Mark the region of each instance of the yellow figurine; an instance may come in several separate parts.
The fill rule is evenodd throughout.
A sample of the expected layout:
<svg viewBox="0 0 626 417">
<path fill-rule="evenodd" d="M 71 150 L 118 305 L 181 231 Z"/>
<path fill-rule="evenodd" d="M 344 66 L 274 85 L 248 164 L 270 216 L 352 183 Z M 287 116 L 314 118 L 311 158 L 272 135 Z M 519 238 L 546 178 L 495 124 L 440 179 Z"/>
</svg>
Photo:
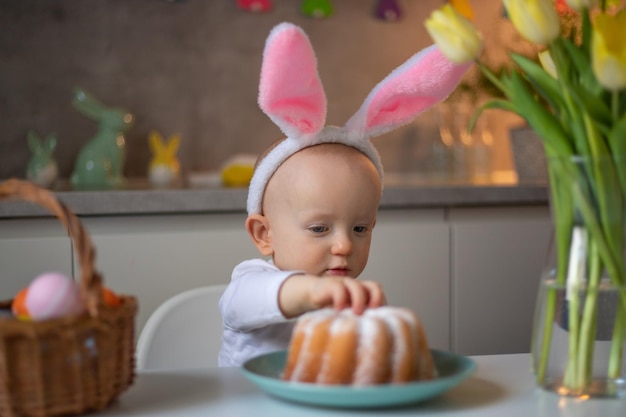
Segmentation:
<svg viewBox="0 0 626 417">
<path fill-rule="evenodd" d="M 154 186 L 161 187 L 173 185 L 180 180 L 180 164 L 176 155 L 180 145 L 180 135 L 171 135 L 166 145 L 160 133 L 156 131 L 152 131 L 149 135 L 149 145 L 153 155 L 152 159 L 149 166 L 149 180 Z"/>
<path fill-rule="evenodd" d="M 256 157 L 257 156 L 245 154 L 238 154 L 226 161 L 221 168 L 221 175 L 222 185 L 230 188 L 243 187 L 247 187 L 249 184 L 253 174 Z"/>
</svg>

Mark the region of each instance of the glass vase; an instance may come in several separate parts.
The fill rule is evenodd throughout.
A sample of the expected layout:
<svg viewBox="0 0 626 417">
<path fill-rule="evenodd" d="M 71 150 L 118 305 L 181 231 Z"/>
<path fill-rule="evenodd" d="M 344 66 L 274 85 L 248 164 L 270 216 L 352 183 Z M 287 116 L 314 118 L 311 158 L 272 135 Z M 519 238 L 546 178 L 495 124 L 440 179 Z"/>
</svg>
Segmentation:
<svg viewBox="0 0 626 417">
<path fill-rule="evenodd" d="M 531 350 L 533 372 L 540 387 L 564 396 L 587 397 L 626 397 L 626 294 L 624 246 L 626 167 L 626 158 L 607 155 L 602 157 L 548 158 L 548 171 L 550 182 L 550 203 L 554 230 L 552 242 L 537 297 Z"/>
</svg>

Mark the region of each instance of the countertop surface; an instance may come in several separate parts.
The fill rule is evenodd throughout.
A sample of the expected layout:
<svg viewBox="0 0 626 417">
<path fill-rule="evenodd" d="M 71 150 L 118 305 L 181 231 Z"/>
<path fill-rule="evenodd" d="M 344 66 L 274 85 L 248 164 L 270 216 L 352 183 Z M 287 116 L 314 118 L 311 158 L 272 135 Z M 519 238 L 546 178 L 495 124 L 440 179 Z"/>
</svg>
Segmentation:
<svg viewBox="0 0 626 417">
<path fill-rule="evenodd" d="M 586 416 L 621 417 L 626 414 L 626 399 L 582 399 L 562 397 L 540 389 L 534 383 L 530 369 L 530 358 L 528 354 L 500 355 L 474 356 L 477 367 L 473 375 L 450 390 L 433 399 L 412 405 L 391 408 L 371 409 L 335 409 L 290 402 L 268 395 L 257 386 L 247 380 L 240 368 L 214 368 L 198 370 L 187 370 L 139 371 L 135 384 L 119 397 L 111 407 L 98 413 L 98 417 L 121 416 L 171 416 L 175 417 L 224 416 L 234 417 L 241 416 L 289 416 L 293 417 L 318 416 L 414 416 L 505 417 L 554 416 L 581 417 Z"/>
<path fill-rule="evenodd" d="M 246 188 L 228 188 L 212 185 L 200 185 L 165 188 L 154 188 L 144 180 L 129 180 L 124 189 L 76 191 L 62 185 L 53 189 L 57 196 L 69 206 L 79 216 L 162 214 L 209 213 L 245 212 L 247 192 Z M 467 206 L 548 205 L 548 190 L 545 183 L 519 183 L 515 181 L 495 182 L 445 181 L 426 180 L 417 176 L 403 175 L 387 175 L 380 207 L 386 209 L 421 208 Z M 6 201 L 0 201 L 0 218 L 13 218 L 45 216 L 49 214 L 36 205 L 20 201 Z"/>
</svg>

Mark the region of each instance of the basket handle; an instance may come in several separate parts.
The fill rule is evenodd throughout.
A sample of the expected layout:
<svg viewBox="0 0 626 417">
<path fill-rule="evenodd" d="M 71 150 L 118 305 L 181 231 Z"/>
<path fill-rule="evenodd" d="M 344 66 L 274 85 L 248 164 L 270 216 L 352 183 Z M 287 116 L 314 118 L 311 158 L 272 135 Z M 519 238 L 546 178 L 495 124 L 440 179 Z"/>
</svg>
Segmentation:
<svg viewBox="0 0 626 417">
<path fill-rule="evenodd" d="M 99 310 L 103 307 L 102 292 L 102 276 L 94 270 L 95 250 L 91 238 L 76 215 L 50 191 L 39 187 L 29 182 L 13 178 L 0 183 L 0 199 L 24 200 L 37 204 L 45 208 L 55 215 L 64 225 L 67 230 L 79 262 L 81 272 L 80 285 L 81 295 L 85 303 L 87 310 L 92 317 L 97 317 Z"/>
</svg>

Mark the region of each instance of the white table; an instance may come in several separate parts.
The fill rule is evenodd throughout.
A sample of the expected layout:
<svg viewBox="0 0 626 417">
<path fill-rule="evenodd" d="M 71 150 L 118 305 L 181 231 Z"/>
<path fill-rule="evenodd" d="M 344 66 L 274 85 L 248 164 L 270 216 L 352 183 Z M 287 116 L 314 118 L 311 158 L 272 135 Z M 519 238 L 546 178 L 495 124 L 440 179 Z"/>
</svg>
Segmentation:
<svg viewBox="0 0 626 417">
<path fill-rule="evenodd" d="M 530 371 L 529 354 L 472 356 L 477 363 L 477 370 L 470 378 L 441 396 L 423 403 L 401 408 L 373 410 L 345 410 L 314 407 L 288 402 L 269 396 L 246 379 L 239 368 L 220 368 L 199 370 L 145 371 L 139 373 L 134 385 L 117 399 L 113 405 L 96 416 L 117 416 L 226 417 L 245 417 L 372 416 L 408 416 L 517 417 L 542 417 L 575 416 L 626 417 L 626 399 L 598 399 L 585 401 L 561 397 L 535 387 Z"/>
</svg>

